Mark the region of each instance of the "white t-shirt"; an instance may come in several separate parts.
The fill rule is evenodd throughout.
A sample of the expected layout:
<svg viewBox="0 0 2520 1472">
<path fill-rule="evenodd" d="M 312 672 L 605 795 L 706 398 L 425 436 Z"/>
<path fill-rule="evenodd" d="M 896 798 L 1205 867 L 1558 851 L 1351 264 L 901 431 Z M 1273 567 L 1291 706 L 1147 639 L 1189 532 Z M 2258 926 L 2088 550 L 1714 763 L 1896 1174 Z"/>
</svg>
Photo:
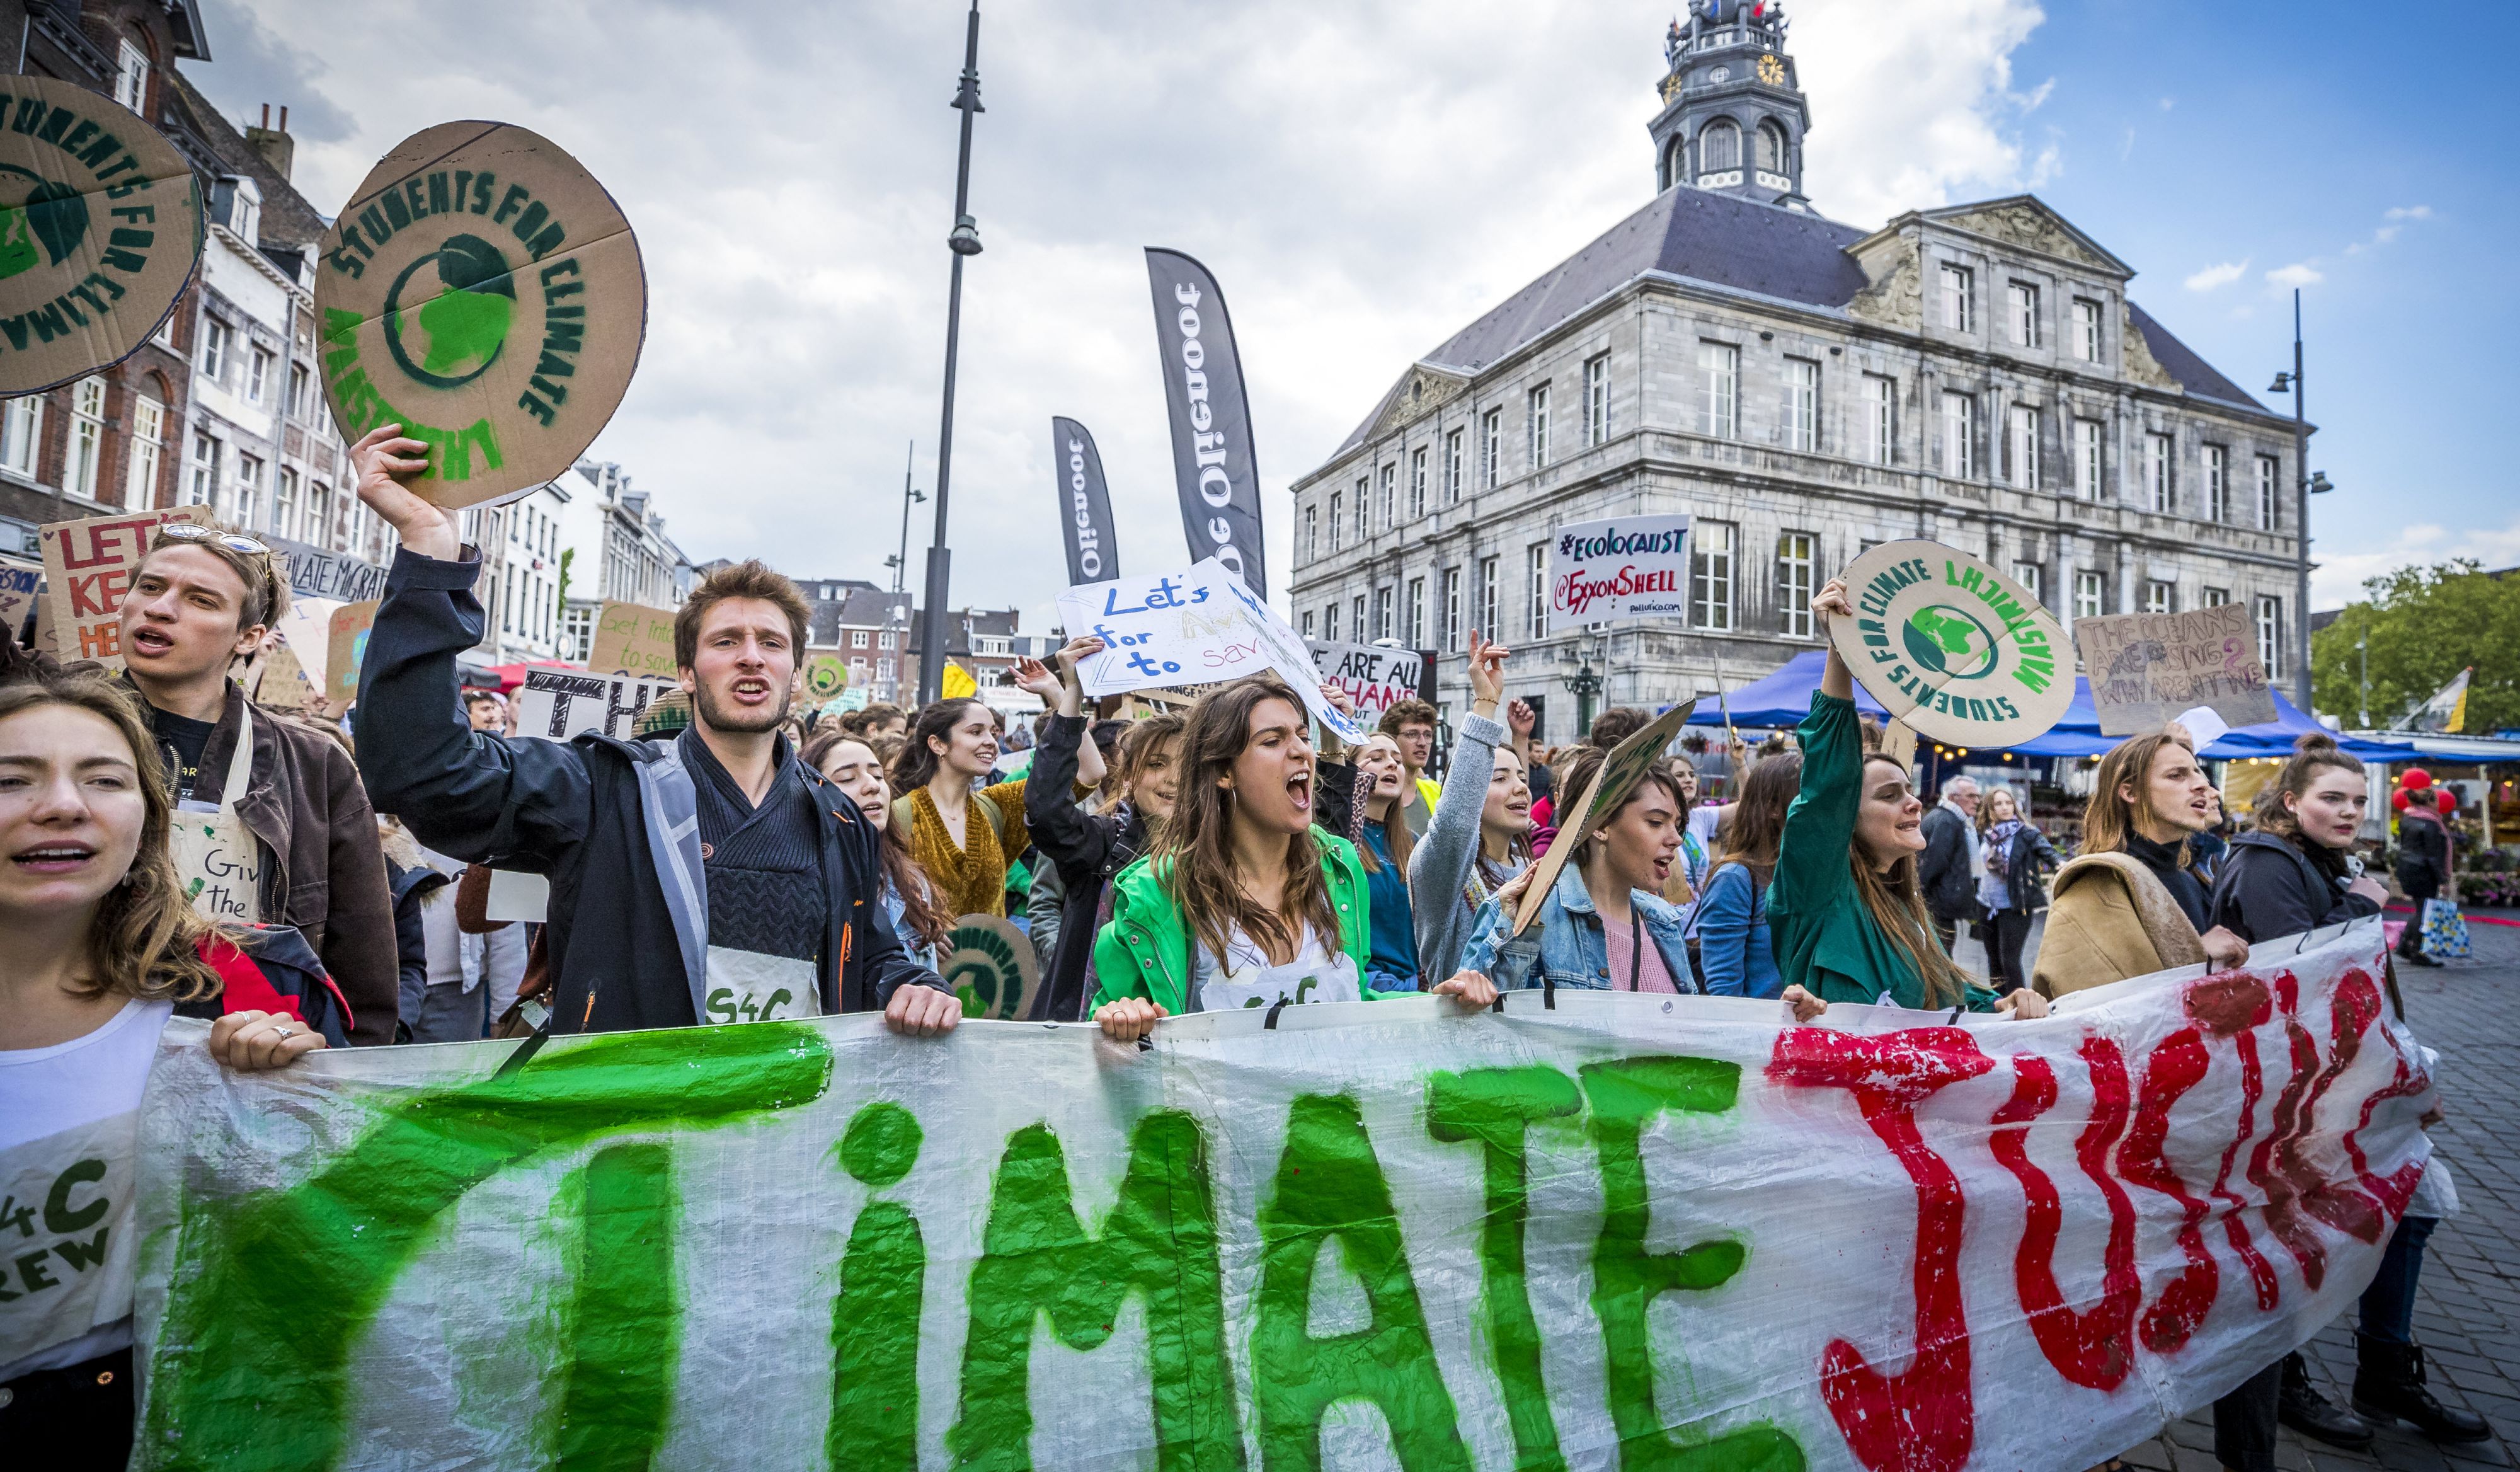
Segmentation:
<svg viewBox="0 0 2520 1472">
<path fill-rule="evenodd" d="M 78 1038 L 44 1048 L 0 1051 L 0 1289 L 14 1296 L 0 1302 L 0 1381 L 81 1362 L 130 1346 L 134 1257 L 131 1208 L 136 1176 L 137 1131 L 142 1095 L 172 1003 L 133 999 L 102 1026 Z"/>
<path fill-rule="evenodd" d="M 1292 961 L 1275 966 L 1239 927 L 1230 933 L 1223 965 L 1202 943 L 1194 946 L 1192 1011 L 1273 1006 L 1279 1002 L 1303 1003 L 1363 1000 L 1355 959 L 1341 947 L 1325 945 L 1318 932 L 1308 925 Z"/>
</svg>

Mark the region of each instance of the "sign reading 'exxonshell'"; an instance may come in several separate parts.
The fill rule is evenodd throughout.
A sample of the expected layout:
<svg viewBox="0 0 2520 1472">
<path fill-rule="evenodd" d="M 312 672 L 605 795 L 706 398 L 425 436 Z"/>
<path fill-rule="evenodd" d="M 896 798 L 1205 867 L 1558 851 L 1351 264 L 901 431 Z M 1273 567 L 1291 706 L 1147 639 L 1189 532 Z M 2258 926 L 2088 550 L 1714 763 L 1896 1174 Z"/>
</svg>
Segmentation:
<svg viewBox="0 0 2520 1472">
<path fill-rule="evenodd" d="M 549 481 L 571 466 L 608 421 L 630 383 L 645 336 L 645 271 L 632 230 L 608 193 L 565 152 L 530 131 L 494 121 L 445 123 L 413 135 L 375 167 L 325 237 L 316 294 L 327 394 L 345 437 L 354 439 L 386 423 L 428 444 L 428 469 L 410 483 L 416 492 L 444 507 L 468 506 Z"/>
<path fill-rule="evenodd" d="M 1858 616 L 1830 621 L 1830 638 L 1856 677 L 1889 713 L 1925 737 L 1960 746 L 1997 749 L 2043 735 L 2064 714 L 2074 691 L 2071 648 L 2057 620 L 2021 586 L 1974 557 L 1932 541 L 1911 540 L 1883 544 L 1865 553 L 1842 575 Z"/>
<path fill-rule="evenodd" d="M 31 393 L 95 373 L 137 350 L 164 322 L 198 263 L 205 228 L 193 171 L 176 148 L 138 116 L 111 100 L 66 81 L 22 74 L 0 81 L 0 395 Z"/>
</svg>

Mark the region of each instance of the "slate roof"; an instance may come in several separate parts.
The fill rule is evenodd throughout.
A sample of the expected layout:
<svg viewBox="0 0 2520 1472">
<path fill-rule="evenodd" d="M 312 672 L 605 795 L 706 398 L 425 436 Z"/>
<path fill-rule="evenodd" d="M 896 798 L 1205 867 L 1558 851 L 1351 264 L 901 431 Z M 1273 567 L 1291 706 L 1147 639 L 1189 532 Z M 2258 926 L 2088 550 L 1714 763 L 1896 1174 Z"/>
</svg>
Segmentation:
<svg viewBox="0 0 2520 1472">
<path fill-rule="evenodd" d="M 1507 357 L 1644 273 L 1658 272 L 1812 307 L 1842 309 L 1870 283 L 1848 248 L 1871 233 L 1814 214 L 1725 193 L 1679 187 L 1664 192 L 1425 355 L 1423 365 L 1469 375 Z M 2130 301 L 2135 319 L 2164 369 L 2191 392 L 2254 408 L 2263 407 Z M 1405 372 L 1328 459 L 1334 460 L 1362 443 L 1413 378 Z"/>
<path fill-rule="evenodd" d="M 265 251 L 303 251 L 321 240 L 329 222 L 198 89 L 179 69 L 170 69 L 175 106 L 204 143 L 232 172 L 254 178 L 261 197 L 257 244 Z"/>
</svg>

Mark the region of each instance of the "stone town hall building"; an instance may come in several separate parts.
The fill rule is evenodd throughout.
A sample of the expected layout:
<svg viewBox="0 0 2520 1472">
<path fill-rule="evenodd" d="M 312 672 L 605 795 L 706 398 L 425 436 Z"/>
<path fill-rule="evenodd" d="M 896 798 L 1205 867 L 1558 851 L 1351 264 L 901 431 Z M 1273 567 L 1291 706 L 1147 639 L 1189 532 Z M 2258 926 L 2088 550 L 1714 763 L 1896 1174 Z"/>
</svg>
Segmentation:
<svg viewBox="0 0 2520 1472">
<path fill-rule="evenodd" d="M 1920 535 L 1975 552 L 2011 571 L 2063 618 L 2237 602 L 2250 607 L 2270 672 L 2286 677 L 2295 533 L 2291 426 L 2188 349 L 2126 296 L 2133 269 L 2030 195 L 1908 212 L 1869 232 L 1815 214 L 1802 194 L 1807 109 L 1774 4 L 1767 17 L 1676 26 L 1653 137 L 1659 192 L 1651 202 L 1415 363 L 1323 466 L 1294 483 L 1292 614 L 1306 635 L 1435 649 L 1447 713 L 1465 708 L 1467 630 L 1497 631 L 1515 648 L 1508 692 L 1542 706 L 1544 740 L 1572 740 L 1598 703 L 1569 695 L 1600 677 L 1599 703 L 1656 707 L 1712 690 L 1718 665 L 1735 685 L 1815 645 L 1807 604 L 1813 589 L 1873 543 Z M 1693 516 L 1688 618 L 1590 628 L 1550 626 L 1546 549 L 1558 524 L 1662 511 Z"/>
</svg>

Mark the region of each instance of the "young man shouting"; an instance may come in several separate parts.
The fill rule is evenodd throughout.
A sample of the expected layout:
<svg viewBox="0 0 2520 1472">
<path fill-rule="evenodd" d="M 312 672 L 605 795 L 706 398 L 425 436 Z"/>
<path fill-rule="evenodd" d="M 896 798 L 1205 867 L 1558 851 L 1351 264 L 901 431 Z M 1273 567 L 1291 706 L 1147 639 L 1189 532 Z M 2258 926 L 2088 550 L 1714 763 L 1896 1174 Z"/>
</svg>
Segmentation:
<svg viewBox="0 0 2520 1472">
<path fill-rule="evenodd" d="M 172 843 L 179 869 L 203 913 L 236 921 L 295 927 L 317 953 L 352 1016 L 347 1035 L 353 1044 L 387 1044 L 394 1038 L 399 976 L 391 899 L 375 815 L 350 756 L 330 736 L 251 705 L 228 673 L 234 662 L 252 653 L 287 604 L 270 549 L 255 538 L 204 526 L 174 522 L 158 531 L 120 610 L 119 638 L 127 677 L 143 699 L 165 757 L 180 809 Z"/>
<path fill-rule="evenodd" d="M 362 667 L 360 763 L 380 807 L 397 813 L 425 845 L 461 859 L 548 875 L 553 1032 L 584 1033 L 775 1019 L 882 1009 L 893 1031 L 927 1035 L 951 1031 L 962 1009 L 940 978 L 907 958 L 884 916 L 876 835 L 853 804 L 794 758 L 783 731 L 810 612 L 791 582 L 754 561 L 720 570 L 693 591 L 674 621 L 678 680 L 693 702 L 693 724 L 670 742 L 622 741 L 590 731 L 566 743 L 472 731 L 457 705 L 455 654 L 479 640 L 485 616 L 471 590 L 480 567 L 477 551 L 461 545 L 452 517 L 397 481 L 425 468 L 426 445 L 384 425 L 353 446 L 358 493 L 402 538 Z"/>
</svg>

